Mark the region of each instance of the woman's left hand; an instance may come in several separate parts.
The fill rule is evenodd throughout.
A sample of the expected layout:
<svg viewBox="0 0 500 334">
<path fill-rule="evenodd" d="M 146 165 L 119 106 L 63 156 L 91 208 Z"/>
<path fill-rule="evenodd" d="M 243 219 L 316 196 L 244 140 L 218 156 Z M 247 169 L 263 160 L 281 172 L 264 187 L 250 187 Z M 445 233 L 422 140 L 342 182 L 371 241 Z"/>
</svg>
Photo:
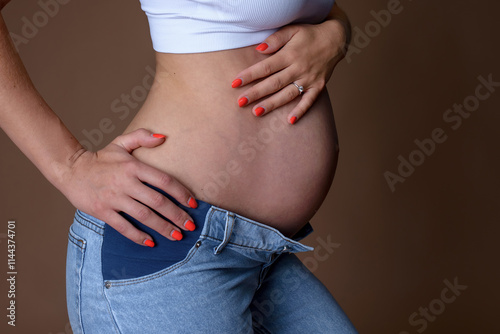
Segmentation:
<svg viewBox="0 0 500 334">
<path fill-rule="evenodd" d="M 238 96 L 238 103 L 242 107 L 263 98 L 268 97 L 255 105 L 252 111 L 255 116 L 262 116 L 290 102 L 301 95 L 298 88 L 291 83 L 295 82 L 298 86 L 303 86 L 304 91 L 299 102 L 286 118 L 292 125 L 311 107 L 330 78 L 337 63 L 345 56 L 344 49 L 346 40 L 344 27 L 340 22 L 333 20 L 328 20 L 320 24 L 299 24 L 287 25 L 270 36 L 255 49 L 259 52 L 272 55 L 239 73 L 233 83 L 233 88 L 241 87 L 260 79 L 264 79 Z"/>
</svg>

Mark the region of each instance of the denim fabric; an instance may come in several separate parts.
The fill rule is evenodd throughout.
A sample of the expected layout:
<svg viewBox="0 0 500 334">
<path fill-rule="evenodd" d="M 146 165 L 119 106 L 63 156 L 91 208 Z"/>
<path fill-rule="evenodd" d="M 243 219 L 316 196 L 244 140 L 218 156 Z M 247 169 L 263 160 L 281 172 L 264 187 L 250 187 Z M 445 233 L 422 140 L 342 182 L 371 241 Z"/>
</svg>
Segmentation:
<svg viewBox="0 0 500 334">
<path fill-rule="evenodd" d="M 70 321 L 74 333 L 121 333 L 125 334 L 148 333 L 220 333 L 224 334 L 253 333 L 357 333 L 352 324 L 326 288 L 299 260 L 294 253 L 313 250 L 297 241 L 284 236 L 276 229 L 234 213 L 198 200 L 199 207 L 190 212 L 198 229 L 192 232 L 184 232 L 185 238 L 191 233 L 197 237 L 189 239 L 189 248 L 183 257 L 175 262 L 165 260 L 162 267 L 146 274 L 131 271 L 133 266 L 141 266 L 141 261 L 132 259 L 130 264 L 127 256 L 120 260 L 119 254 L 114 254 L 113 267 L 108 271 L 111 275 L 103 276 L 103 264 L 110 253 L 103 253 L 104 237 L 111 229 L 104 222 L 78 210 L 70 228 L 67 258 L 67 304 Z M 151 258 L 162 264 L 162 257 L 169 257 L 160 246 L 151 248 L 139 246 L 148 253 L 143 259 Z M 308 223 L 295 239 L 301 238 L 311 231 Z M 166 240 L 169 248 L 179 243 Z M 201 215 L 192 213 L 200 209 Z"/>
</svg>

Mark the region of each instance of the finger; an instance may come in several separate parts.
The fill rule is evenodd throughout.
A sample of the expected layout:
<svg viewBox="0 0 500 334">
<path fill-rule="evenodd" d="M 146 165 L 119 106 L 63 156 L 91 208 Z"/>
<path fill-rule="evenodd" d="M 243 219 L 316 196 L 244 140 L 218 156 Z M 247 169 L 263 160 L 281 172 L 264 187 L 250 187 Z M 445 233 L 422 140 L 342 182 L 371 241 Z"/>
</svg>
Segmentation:
<svg viewBox="0 0 500 334">
<path fill-rule="evenodd" d="M 269 54 L 273 53 L 277 51 L 290 41 L 290 40 L 295 34 L 298 30 L 299 27 L 292 25 L 284 27 L 272 34 L 256 47 L 256 50 L 264 54 Z"/>
<path fill-rule="evenodd" d="M 143 204 L 136 201 L 130 198 L 124 200 L 121 205 L 127 209 L 123 211 L 143 224 L 151 228 L 159 233 L 166 238 L 173 241 L 180 240 L 182 239 L 182 233 L 179 228 L 175 226 L 169 222 L 165 220 L 160 217 L 149 208 Z"/>
<path fill-rule="evenodd" d="M 153 209 L 168 219 L 177 226 L 185 230 L 190 231 L 194 230 L 195 227 L 193 218 L 178 206 L 159 192 L 146 186 L 142 183 L 138 182 L 140 186 L 139 188 L 133 191 L 135 199 Z"/>
<path fill-rule="evenodd" d="M 140 147 L 147 147 L 151 148 L 157 146 L 161 144 L 165 141 L 165 135 L 152 133 L 152 132 L 145 129 L 141 128 L 124 135 L 118 136 L 111 142 L 124 148 L 130 153 L 134 150 Z"/>
<path fill-rule="evenodd" d="M 293 84 L 288 84 L 288 85 L 267 99 L 258 104 L 253 108 L 253 112 L 255 116 L 262 116 L 280 107 L 289 103 L 298 97 L 300 94 L 297 88 Z"/>
<path fill-rule="evenodd" d="M 110 210 L 108 215 L 104 221 L 118 232 L 130 240 L 140 245 L 145 246 L 154 247 L 154 242 L 153 238 L 146 233 L 137 229 L 129 222 L 119 214 L 116 211 Z"/>
<path fill-rule="evenodd" d="M 197 208 L 198 205 L 194 196 L 188 189 L 177 180 L 173 177 L 156 169 L 145 164 L 141 164 L 141 168 L 138 169 L 137 173 L 137 177 L 140 181 L 145 182 L 151 185 L 163 190 L 174 198 L 181 204 L 193 208 Z M 145 187 L 149 189 L 146 185 L 141 185 Z"/>
<path fill-rule="evenodd" d="M 242 71 L 238 74 L 232 84 L 233 88 L 244 86 L 258 79 L 267 77 L 287 67 L 288 66 L 282 57 L 278 55 L 274 55 L 270 57 L 258 62 Z"/>
<path fill-rule="evenodd" d="M 283 90 L 289 85 L 292 80 L 292 75 L 293 71 L 284 71 L 284 70 L 269 77 L 255 85 L 248 90 L 244 94 L 240 99 L 246 98 L 245 105 L 253 102 L 277 92 Z M 295 98 L 296 96 L 292 97 Z"/>
<path fill-rule="evenodd" d="M 294 124 L 309 110 L 316 100 L 322 90 L 312 87 L 303 93 L 300 101 L 288 115 L 288 120 L 290 124 Z"/>
<path fill-rule="evenodd" d="M 286 63 L 280 56 L 278 60 L 274 60 L 272 56 L 238 73 L 232 83 L 233 88 L 241 87 L 261 78 L 266 77 L 289 65 L 282 66 Z M 255 48 L 257 51 L 263 54 L 271 54 L 277 51 L 287 44 L 295 34 L 299 31 L 299 27 L 296 25 L 290 25 L 282 28 L 271 35 Z M 274 63 L 267 63 L 273 59 Z"/>
</svg>

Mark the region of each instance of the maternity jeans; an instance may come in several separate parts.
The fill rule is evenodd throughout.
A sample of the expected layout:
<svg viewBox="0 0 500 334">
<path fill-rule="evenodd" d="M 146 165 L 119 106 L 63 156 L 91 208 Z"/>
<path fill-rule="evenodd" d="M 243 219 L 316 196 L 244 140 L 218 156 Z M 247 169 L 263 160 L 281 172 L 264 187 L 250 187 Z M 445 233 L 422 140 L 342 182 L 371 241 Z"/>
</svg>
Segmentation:
<svg viewBox="0 0 500 334">
<path fill-rule="evenodd" d="M 291 334 L 297 333 L 330 334 L 357 333 L 350 321 L 326 288 L 299 260 L 294 253 L 313 250 L 297 241 L 313 231 L 309 223 L 293 238 L 287 238 L 274 228 L 199 200 L 196 210 L 182 205 L 159 189 L 154 188 L 162 193 L 188 213 L 193 218 L 197 228 L 193 232 L 183 231 L 184 238 L 180 241 L 171 241 L 134 219 L 122 213 L 134 226 L 152 235 L 155 244 L 153 248 L 138 245 L 124 237 L 104 222 L 78 210 L 69 231 L 66 276 L 67 305 L 73 333 L 100 334 L 143 334 L 185 333 L 244 334 L 256 333 Z"/>
</svg>

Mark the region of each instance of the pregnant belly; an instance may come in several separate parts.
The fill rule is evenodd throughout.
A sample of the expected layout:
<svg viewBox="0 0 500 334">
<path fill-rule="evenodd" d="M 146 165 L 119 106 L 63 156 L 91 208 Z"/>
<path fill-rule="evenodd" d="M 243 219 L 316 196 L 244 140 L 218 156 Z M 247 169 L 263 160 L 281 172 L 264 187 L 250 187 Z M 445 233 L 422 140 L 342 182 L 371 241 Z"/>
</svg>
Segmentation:
<svg viewBox="0 0 500 334">
<path fill-rule="evenodd" d="M 316 102 L 298 122 L 292 125 L 287 122 L 287 115 L 298 102 L 298 98 L 290 103 L 261 117 L 255 117 L 251 112 L 252 105 L 241 109 L 236 105 L 237 93 L 219 94 L 212 92 L 210 102 L 187 98 L 179 98 L 180 91 L 175 94 L 164 86 L 151 91 L 146 102 L 126 132 L 142 127 L 167 136 L 166 142 L 155 148 L 140 148 L 132 152 L 138 159 L 172 175 L 192 191 L 197 198 L 207 202 L 277 228 L 287 236 L 293 235 L 311 218 L 320 206 L 327 194 L 332 182 L 337 162 L 338 150 L 336 130 L 330 102 L 326 88 L 320 95 Z"/>
</svg>

